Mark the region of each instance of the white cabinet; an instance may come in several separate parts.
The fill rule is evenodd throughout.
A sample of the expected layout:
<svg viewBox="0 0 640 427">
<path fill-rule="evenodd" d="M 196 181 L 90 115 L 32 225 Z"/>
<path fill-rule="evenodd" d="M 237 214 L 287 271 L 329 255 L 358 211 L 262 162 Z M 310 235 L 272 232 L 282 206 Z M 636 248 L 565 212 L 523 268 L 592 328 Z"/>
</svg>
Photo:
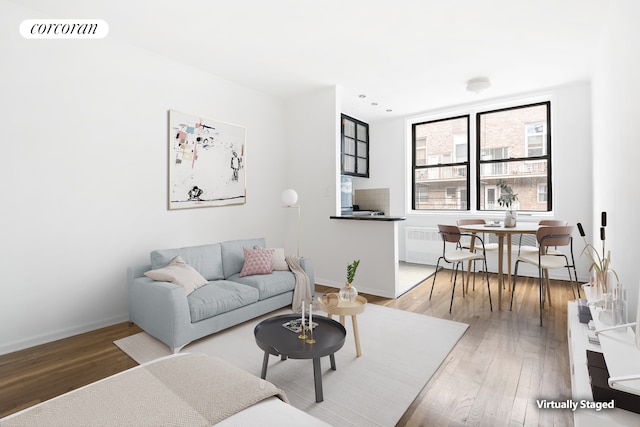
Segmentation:
<svg viewBox="0 0 640 427">
<path fill-rule="evenodd" d="M 576 302 L 568 302 L 568 341 L 571 376 L 572 398 L 576 403 L 584 399 L 589 402 L 593 401 L 587 365 L 586 353 L 587 349 L 598 352 L 604 352 L 600 346 L 589 342 L 587 325 L 579 322 Z M 620 409 L 604 409 L 599 411 L 578 408 L 574 413 L 574 423 L 576 427 L 625 426 L 640 426 L 640 414 Z"/>
</svg>

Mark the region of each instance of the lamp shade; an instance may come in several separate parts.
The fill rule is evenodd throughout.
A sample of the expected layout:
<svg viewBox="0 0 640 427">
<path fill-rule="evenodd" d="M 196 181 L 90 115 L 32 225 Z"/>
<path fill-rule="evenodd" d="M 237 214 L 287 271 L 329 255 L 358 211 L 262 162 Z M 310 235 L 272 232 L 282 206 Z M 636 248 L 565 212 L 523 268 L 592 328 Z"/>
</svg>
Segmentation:
<svg viewBox="0 0 640 427">
<path fill-rule="evenodd" d="M 288 190 L 283 191 L 281 195 L 281 199 L 283 204 L 287 206 L 293 206 L 297 202 L 298 198 L 297 192 L 295 190 L 291 189 L 286 189 Z"/>
</svg>

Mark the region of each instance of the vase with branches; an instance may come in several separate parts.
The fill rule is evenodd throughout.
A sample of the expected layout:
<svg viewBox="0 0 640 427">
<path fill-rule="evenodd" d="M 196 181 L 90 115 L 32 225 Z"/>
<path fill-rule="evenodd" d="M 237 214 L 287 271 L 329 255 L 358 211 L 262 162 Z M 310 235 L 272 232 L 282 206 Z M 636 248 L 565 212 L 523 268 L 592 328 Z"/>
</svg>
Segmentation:
<svg viewBox="0 0 640 427">
<path fill-rule="evenodd" d="M 346 283 L 344 287 L 340 290 L 339 294 L 339 298 L 344 301 L 351 301 L 355 300 L 358 294 L 357 290 L 352 283 L 354 279 L 356 271 L 359 265 L 360 260 L 354 260 L 353 262 L 347 265 L 347 270 Z"/>
<path fill-rule="evenodd" d="M 594 287 L 597 297 L 601 297 L 603 295 L 613 291 L 615 286 L 619 283 L 617 272 L 611 268 L 611 251 L 606 249 L 606 234 L 607 216 L 606 212 L 602 212 L 601 217 L 600 238 L 602 246 L 600 251 L 592 244 L 587 241 L 584 229 L 581 223 L 577 224 L 579 232 L 584 241 L 585 245 L 582 251 L 581 255 L 586 255 L 589 259 L 590 263 L 591 281 L 590 285 Z M 615 284 L 613 279 L 615 276 Z"/>
<path fill-rule="evenodd" d="M 502 207 L 506 207 L 505 216 L 505 227 L 515 227 L 516 223 L 516 213 L 512 206 L 518 199 L 518 194 L 513 192 L 512 187 L 507 184 L 503 179 L 500 179 L 496 185 L 500 190 L 500 196 L 498 199 L 498 204 Z"/>
</svg>

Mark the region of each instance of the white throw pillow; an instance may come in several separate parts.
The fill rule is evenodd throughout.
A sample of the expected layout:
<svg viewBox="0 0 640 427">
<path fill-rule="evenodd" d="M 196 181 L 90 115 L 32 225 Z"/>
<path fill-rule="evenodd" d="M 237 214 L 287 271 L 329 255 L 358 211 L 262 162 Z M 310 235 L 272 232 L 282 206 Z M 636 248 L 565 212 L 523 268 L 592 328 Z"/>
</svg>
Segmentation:
<svg viewBox="0 0 640 427">
<path fill-rule="evenodd" d="M 208 281 L 198 272 L 184 261 L 180 256 L 176 256 L 168 265 L 162 268 L 148 271 L 144 273 L 146 276 L 158 281 L 170 282 L 182 286 L 188 295 L 196 289 L 208 283 Z"/>
<path fill-rule="evenodd" d="M 286 271 L 290 270 L 290 269 L 285 259 L 285 253 L 284 248 L 268 248 L 273 250 L 272 263 L 272 270 Z M 254 246 L 254 249 L 265 249 L 258 246 Z"/>
</svg>

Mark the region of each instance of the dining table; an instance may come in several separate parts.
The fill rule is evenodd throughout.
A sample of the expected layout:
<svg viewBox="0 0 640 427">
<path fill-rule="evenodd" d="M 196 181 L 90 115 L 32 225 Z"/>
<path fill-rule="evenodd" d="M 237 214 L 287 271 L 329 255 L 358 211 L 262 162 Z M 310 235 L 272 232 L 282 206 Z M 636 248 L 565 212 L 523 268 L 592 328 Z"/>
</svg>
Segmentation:
<svg viewBox="0 0 640 427">
<path fill-rule="evenodd" d="M 470 233 L 474 235 L 481 234 L 493 234 L 497 236 L 498 240 L 498 299 L 498 308 L 501 309 L 502 295 L 502 289 L 504 286 L 504 275 L 503 270 L 504 258 L 505 238 L 506 236 L 506 246 L 508 249 L 508 283 L 511 284 L 512 276 L 511 270 L 512 268 L 512 236 L 519 234 L 536 234 L 540 226 L 538 223 L 528 222 L 518 222 L 514 227 L 505 227 L 503 223 L 470 224 L 458 226 L 459 230 L 466 233 Z M 471 263 L 469 263 L 467 274 L 467 288 L 468 286 L 471 270 Z M 471 238 L 470 251 L 475 251 L 475 239 Z"/>
</svg>

